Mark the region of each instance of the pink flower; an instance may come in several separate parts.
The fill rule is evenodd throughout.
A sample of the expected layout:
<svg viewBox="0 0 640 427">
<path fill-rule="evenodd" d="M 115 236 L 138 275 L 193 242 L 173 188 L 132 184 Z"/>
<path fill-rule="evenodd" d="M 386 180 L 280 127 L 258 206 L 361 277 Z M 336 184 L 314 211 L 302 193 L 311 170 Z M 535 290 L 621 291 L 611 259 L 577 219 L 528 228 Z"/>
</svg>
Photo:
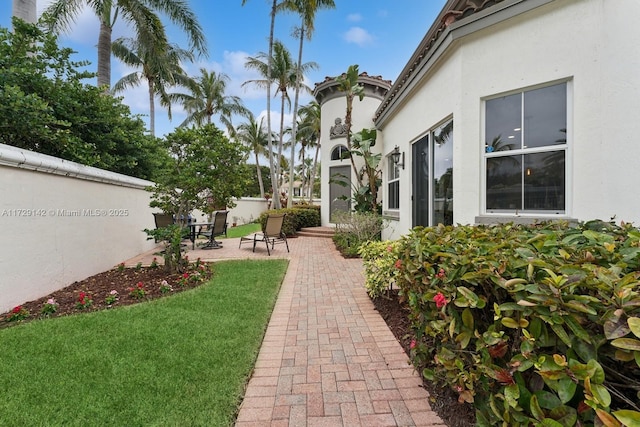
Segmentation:
<svg viewBox="0 0 640 427">
<path fill-rule="evenodd" d="M 110 291 L 110 295 L 116 295 L 119 293 L 115 290 L 111 290 L 113 291 Z"/>
<path fill-rule="evenodd" d="M 414 338 L 410 343 L 410 348 L 413 349 L 416 347 L 416 341 Z"/>
<path fill-rule="evenodd" d="M 436 304 L 437 308 L 441 308 L 445 306 L 448 302 L 446 298 L 442 293 L 438 292 L 433 298 L 433 300 Z"/>
<path fill-rule="evenodd" d="M 51 299 L 48 299 L 46 303 L 52 305 L 56 305 L 56 302 L 54 298 L 49 298 Z"/>
<path fill-rule="evenodd" d="M 387 251 L 388 252 L 392 252 L 393 250 L 393 248 L 390 244 L 389 247 L 388 245 L 386 249 Z"/>
<path fill-rule="evenodd" d="M 394 263 L 395 267 L 395 268 L 400 269 L 402 268 L 402 261 L 398 259 L 397 261 L 396 259 L 395 265 Z"/>
</svg>

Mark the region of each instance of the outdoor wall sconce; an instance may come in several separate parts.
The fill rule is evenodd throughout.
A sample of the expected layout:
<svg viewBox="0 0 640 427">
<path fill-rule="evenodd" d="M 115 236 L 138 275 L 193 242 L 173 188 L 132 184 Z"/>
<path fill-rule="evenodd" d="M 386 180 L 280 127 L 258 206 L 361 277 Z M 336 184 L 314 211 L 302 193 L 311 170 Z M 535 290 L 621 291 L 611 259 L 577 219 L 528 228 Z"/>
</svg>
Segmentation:
<svg viewBox="0 0 640 427">
<path fill-rule="evenodd" d="M 391 154 L 392 160 L 395 165 L 399 167 L 405 168 L 405 154 L 404 152 L 400 153 L 399 148 L 397 144 Z M 400 163 L 400 158 L 402 158 L 402 160 Z"/>
</svg>

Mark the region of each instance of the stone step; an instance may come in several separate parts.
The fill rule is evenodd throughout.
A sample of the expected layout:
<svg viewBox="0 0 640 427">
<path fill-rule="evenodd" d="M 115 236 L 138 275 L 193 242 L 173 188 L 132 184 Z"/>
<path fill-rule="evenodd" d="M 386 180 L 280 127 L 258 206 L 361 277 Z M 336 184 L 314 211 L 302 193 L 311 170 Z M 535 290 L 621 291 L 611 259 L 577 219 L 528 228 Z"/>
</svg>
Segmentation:
<svg viewBox="0 0 640 427">
<path fill-rule="evenodd" d="M 302 229 L 296 233 L 298 236 L 315 237 L 332 238 L 335 233 L 335 228 L 331 227 L 307 227 Z"/>
</svg>

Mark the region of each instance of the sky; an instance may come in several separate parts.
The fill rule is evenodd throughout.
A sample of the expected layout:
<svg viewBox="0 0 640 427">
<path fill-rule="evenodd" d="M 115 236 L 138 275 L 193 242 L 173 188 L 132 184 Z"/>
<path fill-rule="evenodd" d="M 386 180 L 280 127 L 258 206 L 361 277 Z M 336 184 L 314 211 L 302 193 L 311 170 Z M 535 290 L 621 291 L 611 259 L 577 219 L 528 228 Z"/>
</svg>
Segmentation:
<svg viewBox="0 0 640 427">
<path fill-rule="evenodd" d="M 317 11 L 314 33 L 311 40 L 305 40 L 303 51 L 303 62 L 316 62 L 319 68 L 306 74 L 305 82 L 311 89 L 328 76 L 332 77 L 342 74 L 351 64 L 358 64 L 360 71 L 388 80 L 395 81 L 447 0 L 335 0 L 336 9 Z M 241 86 L 244 82 L 261 78 L 256 72 L 245 68 L 246 58 L 268 50 L 270 0 L 247 0 L 243 7 L 241 0 L 190 0 L 190 4 L 204 31 L 208 46 L 208 57 L 183 65 L 189 76 L 197 76 L 201 67 L 230 77 L 226 94 L 239 96 L 256 117 L 266 117 L 266 91 L 249 85 Z M 89 70 L 94 71 L 97 67 L 97 46 L 99 23 L 89 9 L 85 8 L 67 33 L 60 36 L 59 45 L 78 51 L 73 60 L 90 60 Z M 299 18 L 293 14 L 278 14 L 275 23 L 275 36 L 290 50 L 293 60 L 297 60 L 299 41 L 292 36 L 293 28 L 299 24 Z M 120 94 L 133 113 L 142 115 L 147 125 L 149 111 L 147 87 L 143 82 L 141 86 Z M 173 131 L 187 116 L 179 105 L 172 106 L 172 121 L 156 102 L 156 136 L 162 136 Z M 181 31 L 169 24 L 169 20 L 163 17 L 170 41 L 187 49 L 188 43 Z M 10 27 L 12 0 L 0 0 L 0 26 Z M 111 84 L 133 71 L 113 57 Z M 120 19 L 114 27 L 113 38 L 132 36 L 133 32 Z M 271 101 L 272 123 L 278 124 L 280 117 L 280 98 Z M 301 95 L 300 105 L 305 105 L 313 99 L 312 94 Z M 38 0 L 38 16 L 51 0 Z M 291 113 L 285 113 L 285 123 L 291 124 Z M 233 124 L 238 125 L 242 120 L 235 118 Z"/>
</svg>

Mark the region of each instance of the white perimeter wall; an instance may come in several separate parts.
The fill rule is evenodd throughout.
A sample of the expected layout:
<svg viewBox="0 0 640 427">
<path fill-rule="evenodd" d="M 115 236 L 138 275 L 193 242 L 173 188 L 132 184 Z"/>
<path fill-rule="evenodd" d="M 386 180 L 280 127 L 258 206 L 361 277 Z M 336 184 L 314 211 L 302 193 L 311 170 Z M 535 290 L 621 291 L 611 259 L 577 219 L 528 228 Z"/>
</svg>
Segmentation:
<svg viewBox="0 0 640 427">
<path fill-rule="evenodd" d="M 150 195 L 145 189 L 151 182 L 0 144 L 0 226 L 2 241 L 0 248 L 0 314 L 19 304 L 36 299 L 77 281 L 112 268 L 121 262 L 152 249 L 157 245 L 142 230 L 155 228 L 153 213 L 159 211 L 149 207 Z M 234 216 L 238 216 L 238 224 L 250 222 L 267 209 L 268 201 L 258 198 L 243 198 L 236 201 L 238 205 L 230 210 L 228 218 L 230 225 Z M 207 219 L 204 213 L 196 211 L 194 215 L 198 221 Z"/>
<path fill-rule="evenodd" d="M 151 182 L 80 165 L 70 162 L 0 144 L 0 223 L 2 238 L 0 249 L 0 312 L 6 311 L 18 304 L 38 298 L 72 283 L 111 268 L 120 262 L 153 248 L 153 241 L 147 241 L 143 228 L 154 228 L 153 211 L 149 206 L 150 194 L 143 189 Z"/>
<path fill-rule="evenodd" d="M 565 0 L 553 2 L 455 40 L 395 115 L 383 123 L 381 139 L 387 153 L 398 143 L 406 153 L 406 167 L 401 172 L 399 221 L 393 221 L 384 238 L 396 238 L 412 227 L 411 145 L 435 125 L 452 116 L 454 121 L 454 223 L 472 224 L 482 212 L 483 184 L 483 99 L 502 93 L 565 79 L 569 81 L 568 110 L 569 144 L 567 178 L 567 217 L 583 220 L 598 218 L 607 220 L 615 215 L 617 220 L 640 223 L 640 199 L 637 192 L 640 175 L 638 170 L 640 122 L 637 117 L 640 106 L 640 55 L 634 55 L 640 45 L 640 29 L 635 18 L 640 15 L 640 2 L 629 0 Z M 452 25 L 451 35 L 468 30 L 460 22 Z"/>
</svg>

